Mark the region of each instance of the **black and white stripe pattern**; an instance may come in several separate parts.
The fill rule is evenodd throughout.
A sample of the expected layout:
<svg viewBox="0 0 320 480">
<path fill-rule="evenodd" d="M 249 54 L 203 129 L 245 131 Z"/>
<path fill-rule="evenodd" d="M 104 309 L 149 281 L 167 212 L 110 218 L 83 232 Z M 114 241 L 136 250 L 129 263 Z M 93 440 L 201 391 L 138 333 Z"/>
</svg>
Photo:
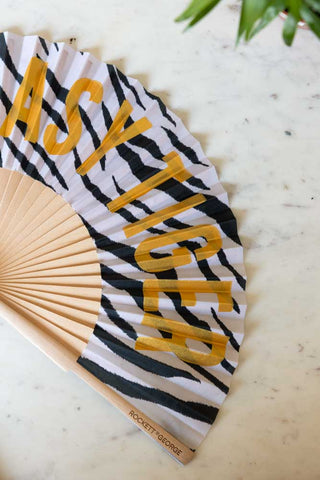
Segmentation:
<svg viewBox="0 0 320 480">
<path fill-rule="evenodd" d="M 168 110 L 160 99 L 147 92 L 139 82 L 122 74 L 114 66 L 103 64 L 87 53 L 76 52 L 70 47 L 61 43 L 50 44 L 40 37 L 22 37 L 8 33 L 0 35 L 0 120 L 1 124 L 9 111 L 31 57 L 36 56 L 48 63 L 40 131 L 38 142 L 32 143 L 24 140 L 26 125 L 18 120 L 9 138 L 0 137 L 0 167 L 19 171 L 45 184 L 64 197 L 82 218 L 96 245 L 101 265 L 103 291 L 98 322 L 89 342 L 78 361 L 84 367 L 123 396 L 191 448 L 196 448 L 209 430 L 228 391 L 232 375 L 238 362 L 239 349 L 243 336 L 245 273 L 243 266 L 243 254 L 235 219 L 228 205 L 227 195 L 217 178 L 216 171 L 205 156 L 199 144 L 189 133 L 175 114 Z M 143 281 L 148 278 L 194 280 L 232 280 L 233 312 L 220 313 L 215 295 L 201 294 L 194 308 L 182 306 L 180 295 L 176 293 L 160 294 L 158 315 L 226 335 L 230 338 L 225 357 L 221 364 L 213 367 L 204 367 L 184 362 L 170 352 L 144 351 L 134 350 L 138 335 L 167 336 L 141 324 L 143 313 Z M 190 265 L 155 274 L 145 273 L 137 263 L 134 256 L 137 245 L 150 236 L 207 223 L 214 224 L 222 234 L 223 248 L 211 258 L 198 261 L 192 252 L 201 246 L 201 241 L 184 241 L 175 246 L 186 246 L 194 258 Z M 62 141 L 68 133 L 65 111 L 66 96 L 73 83 L 83 76 L 102 82 L 104 90 L 102 104 L 90 103 L 88 94 L 83 94 L 79 102 L 84 131 L 75 150 L 66 155 L 50 157 L 43 146 L 43 133 L 49 123 L 58 125 L 60 132 L 58 140 Z M 152 124 L 152 128 L 110 151 L 84 176 L 77 175 L 76 170 L 100 144 L 125 98 L 135 107 L 125 126 L 126 127 L 145 115 Z M 106 204 L 134 186 L 161 171 L 167 166 L 162 158 L 172 150 L 177 151 L 193 177 L 181 183 L 173 178 L 115 213 L 109 211 Z M 207 198 L 205 202 L 128 239 L 123 232 L 124 227 L 153 213 L 188 198 L 199 192 Z M 210 345 L 189 345 L 207 353 Z"/>
</svg>

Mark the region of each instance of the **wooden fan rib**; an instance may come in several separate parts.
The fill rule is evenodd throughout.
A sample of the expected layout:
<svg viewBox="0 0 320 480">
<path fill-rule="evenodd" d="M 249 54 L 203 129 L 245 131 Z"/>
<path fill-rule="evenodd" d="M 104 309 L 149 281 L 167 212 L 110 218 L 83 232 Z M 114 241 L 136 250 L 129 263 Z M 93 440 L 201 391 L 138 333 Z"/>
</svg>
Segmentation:
<svg viewBox="0 0 320 480">
<path fill-rule="evenodd" d="M 6 238 L 6 242 L 2 242 L 2 257 L 6 264 L 12 260 L 12 247 L 21 255 L 23 254 L 24 250 L 30 248 L 30 247 L 34 248 L 34 243 L 38 241 L 40 237 L 39 228 L 43 226 L 41 220 L 37 220 L 37 222 L 33 222 L 29 224 L 26 223 L 26 219 L 23 219 L 23 222 L 18 224 L 20 229 L 16 232 L 11 232 L 12 234 Z M 55 235 L 55 231 L 53 227 L 52 231 Z"/>
<path fill-rule="evenodd" d="M 39 215 L 46 207 L 46 202 L 43 202 L 42 209 L 41 211 L 40 207 L 39 202 L 42 196 L 47 193 L 45 189 L 44 192 L 40 195 L 35 192 L 35 197 L 28 208 L 26 208 L 27 200 L 27 196 L 25 204 L 19 210 L 20 216 L 16 220 L 9 233 L 5 239 L 7 243 L 10 238 L 10 241 L 14 241 L 16 239 L 22 242 L 25 238 L 27 234 L 28 237 L 35 228 L 36 230 L 41 221 L 42 221 Z M 54 202 L 54 198 L 50 200 Z M 25 228 L 25 227 L 27 227 L 27 232 Z"/>
<path fill-rule="evenodd" d="M 84 226 L 79 225 L 77 228 L 62 237 L 60 235 L 58 231 L 52 240 L 46 238 L 46 236 L 42 237 L 38 242 L 34 242 L 22 251 L 22 253 L 19 247 L 19 255 L 17 255 L 13 258 L 9 259 L 3 264 L 6 269 L 10 269 L 17 265 L 21 266 L 30 261 L 41 258 L 54 253 L 57 249 L 61 250 L 68 247 L 72 247 L 75 245 L 81 244 L 86 241 L 92 250 L 92 241 L 91 237 L 88 237 L 88 232 Z M 2 257 L 1 262 L 2 264 Z"/>
<path fill-rule="evenodd" d="M 17 196 L 20 203 L 19 192 L 20 192 L 19 187 L 23 181 L 23 177 L 17 176 L 12 176 L 8 186 L 8 193 L 5 195 L 1 204 L 0 211 L 1 215 L 0 219 L 0 241 L 2 241 L 10 227 L 10 225 L 17 211 Z"/>
<path fill-rule="evenodd" d="M 73 209 L 66 203 L 62 197 L 58 195 L 51 189 L 33 180 L 35 183 L 34 188 L 27 192 L 26 192 L 21 204 L 17 210 L 17 214 L 20 214 L 20 219 L 23 224 L 27 226 L 30 233 L 40 225 L 48 218 L 51 218 L 53 215 L 58 214 L 61 209 L 67 206 L 73 213 Z M 11 237 L 18 231 L 20 235 L 22 235 L 21 228 L 21 223 L 12 228 Z M 19 172 L 13 172 L 28 179 L 30 178 L 17 173 Z M 31 191 L 31 198 L 28 197 Z"/>
<path fill-rule="evenodd" d="M 62 238 L 59 229 L 52 230 L 52 231 L 35 240 L 26 242 L 22 246 L 18 239 L 12 239 L 12 249 L 7 249 L 6 254 L 4 258 L 4 263 L 6 267 L 11 265 L 13 263 L 19 263 L 19 260 L 23 259 L 30 254 L 34 254 L 36 258 L 38 249 L 39 249 L 40 255 L 43 250 L 45 251 L 52 248 L 54 251 L 55 247 L 54 246 L 50 247 L 51 244 L 57 243 L 62 245 L 72 243 L 72 241 L 76 242 L 78 238 L 80 238 L 80 231 L 83 232 L 81 236 L 88 237 L 88 233 L 83 225 L 79 226 L 67 232 Z M 17 251 L 17 255 L 13 258 L 12 251 L 14 247 Z"/>
<path fill-rule="evenodd" d="M 3 199 L 5 198 L 8 187 L 9 189 L 10 177 L 15 173 L 8 169 L 2 168 L 2 173 L 0 176 L 0 210 L 2 207 Z"/>
<path fill-rule="evenodd" d="M 36 240 L 49 232 L 53 231 L 58 225 L 61 225 L 61 230 L 60 234 L 63 235 L 69 231 L 75 228 L 79 223 L 79 218 L 71 208 L 70 206 L 66 204 L 58 211 L 53 212 L 50 217 L 46 218 L 41 221 L 41 217 L 39 217 L 39 221 L 35 228 L 29 233 L 25 232 L 25 224 L 20 226 L 21 230 L 21 234 L 14 240 L 20 244 L 22 249 L 25 244 L 29 245 L 32 242 Z M 11 240 L 10 235 L 3 244 L 2 247 L 4 251 L 11 245 L 10 240 Z M 29 230 L 33 227 L 29 225 L 26 225 Z M 49 215 L 49 212 L 45 214 Z"/>
<path fill-rule="evenodd" d="M 30 184 L 30 178 L 21 174 L 22 175 L 21 180 L 22 184 L 27 183 L 22 196 L 20 199 L 20 203 L 14 213 L 15 222 L 11 226 L 9 235 L 10 239 L 16 232 L 21 230 L 20 221 L 26 222 L 29 225 L 37 220 L 38 216 L 38 213 L 46 207 L 49 200 L 53 200 L 55 192 L 47 191 L 45 186 L 41 184 L 39 185 L 34 182 Z M 9 216 L 7 208 L 3 213 L 5 220 Z M 12 217 L 8 218 L 11 222 Z"/>
<path fill-rule="evenodd" d="M 18 330 L 36 346 L 40 349 L 64 370 L 69 370 L 74 363 L 81 354 L 87 342 L 81 340 L 58 327 L 46 321 L 41 317 L 16 305 L 14 301 L 7 299 L 0 298 L 0 310 L 1 316 L 11 323 Z"/>
<path fill-rule="evenodd" d="M 70 308 L 61 309 L 60 313 L 58 309 L 50 308 L 50 302 L 31 301 L 31 299 L 27 299 L 21 298 L 22 296 L 16 293 L 7 292 L 0 295 L 4 299 L 9 299 L 17 305 L 25 309 L 29 312 L 33 312 L 43 318 L 43 320 L 67 331 L 75 336 L 84 340 L 90 338 L 85 334 L 91 334 L 95 325 L 96 315 L 86 313 L 81 311 L 82 310 L 77 311 L 77 317 L 70 316 Z M 84 317 L 91 319 L 91 321 L 85 322 Z M 44 308 L 40 303 L 48 305 Z M 95 321 L 92 321 L 93 317 Z"/>
<path fill-rule="evenodd" d="M 63 285 L 63 295 L 69 298 L 80 299 L 85 298 L 90 301 L 96 301 L 100 300 L 101 296 L 101 288 L 97 288 L 96 286 L 71 286 Z M 58 296 L 61 292 L 61 286 L 51 285 L 50 284 L 50 288 L 45 288 L 44 283 L 38 284 L 28 283 L 10 282 L 0 282 L 0 293 L 2 287 L 13 288 L 18 291 L 40 292 L 44 294 L 51 293 L 56 293 Z"/>
<path fill-rule="evenodd" d="M 84 298 L 66 296 L 62 290 L 60 293 L 57 293 L 36 291 L 29 289 L 21 289 L 14 286 L 0 285 L 0 292 L 8 291 L 22 295 L 25 299 L 32 298 L 49 301 L 56 304 L 61 306 L 70 307 L 70 305 L 77 305 L 77 310 L 79 309 L 90 314 L 94 314 L 96 317 L 99 311 L 100 301 L 99 296 L 92 300 L 87 299 L 86 297 Z"/>
<path fill-rule="evenodd" d="M 24 200 L 24 209 L 21 209 L 21 216 L 26 223 L 32 228 L 36 225 L 39 220 L 41 221 L 41 214 L 44 210 L 53 211 L 58 211 L 63 205 L 63 203 L 59 197 L 57 199 L 57 194 L 51 189 L 42 185 L 43 189 L 35 182 L 32 188 L 32 194 L 30 197 L 30 191 L 28 196 Z"/>
<path fill-rule="evenodd" d="M 60 276 L 52 278 L 40 277 L 41 283 L 42 285 L 57 286 L 66 286 L 66 287 L 71 285 L 76 288 L 78 287 L 89 286 L 96 288 L 101 288 L 101 279 L 95 275 L 86 275 L 72 277 L 68 275 Z M 24 275 L 20 278 L 16 278 L 6 279 L 6 284 L 12 284 L 19 283 L 19 280 L 26 284 Z M 29 278 L 27 283 L 33 285 L 39 285 L 39 278 Z M 2 281 L 0 277 L 0 283 Z"/>
<path fill-rule="evenodd" d="M 1 278 L 17 273 L 24 274 L 34 272 L 42 272 L 48 270 L 53 270 L 59 268 L 65 268 L 69 267 L 72 269 L 76 268 L 82 265 L 95 265 L 97 260 L 97 255 L 95 251 L 92 251 L 92 247 L 87 244 L 87 248 L 86 251 L 79 253 L 75 252 L 73 255 L 63 256 L 47 261 L 40 261 L 36 263 L 33 263 L 29 266 L 17 266 L 11 270 L 1 269 Z"/>
<path fill-rule="evenodd" d="M 0 275 L 0 281 L 6 279 L 22 279 L 20 278 L 29 279 L 33 279 L 51 277 L 61 277 L 66 276 L 70 277 L 79 276 L 85 276 L 100 275 L 100 265 L 92 262 L 87 265 L 86 264 L 76 265 L 72 267 L 59 267 L 42 271 L 34 272 L 30 272 L 17 274 L 13 274 L 5 276 Z"/>
</svg>

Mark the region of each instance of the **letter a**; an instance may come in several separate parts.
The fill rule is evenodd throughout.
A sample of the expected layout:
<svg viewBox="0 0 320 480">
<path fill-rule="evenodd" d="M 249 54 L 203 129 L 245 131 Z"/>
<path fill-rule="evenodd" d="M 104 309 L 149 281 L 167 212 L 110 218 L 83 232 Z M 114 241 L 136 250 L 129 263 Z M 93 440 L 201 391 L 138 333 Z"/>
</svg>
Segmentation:
<svg viewBox="0 0 320 480">
<path fill-rule="evenodd" d="M 10 110 L 0 129 L 0 136 L 9 137 L 15 124 L 19 120 L 27 124 L 27 127 L 25 135 L 25 140 L 35 143 L 38 139 L 39 133 L 42 104 L 42 100 L 44 89 L 47 67 L 47 63 L 36 57 L 33 57 L 30 61 L 21 84 L 19 88 Z M 31 102 L 29 108 L 25 107 L 25 104 L 29 96 L 31 94 Z"/>
</svg>

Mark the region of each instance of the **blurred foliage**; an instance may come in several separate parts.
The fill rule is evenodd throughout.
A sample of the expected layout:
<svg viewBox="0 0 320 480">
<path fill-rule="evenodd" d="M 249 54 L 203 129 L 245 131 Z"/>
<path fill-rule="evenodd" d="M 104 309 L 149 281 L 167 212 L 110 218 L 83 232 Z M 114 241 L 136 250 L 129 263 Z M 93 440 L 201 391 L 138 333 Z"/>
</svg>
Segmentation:
<svg viewBox="0 0 320 480">
<path fill-rule="evenodd" d="M 320 0 L 243 0 L 241 3 L 241 10 L 237 38 L 237 44 L 242 37 L 248 41 L 255 35 L 264 28 L 276 17 L 283 11 L 287 11 L 287 16 L 284 22 L 282 34 L 284 41 L 289 47 L 293 41 L 299 21 L 303 20 L 319 39 L 320 37 Z M 188 29 L 197 23 L 219 4 L 222 0 L 192 0 L 184 11 L 174 20 L 177 22 L 188 21 L 186 29 Z"/>
</svg>

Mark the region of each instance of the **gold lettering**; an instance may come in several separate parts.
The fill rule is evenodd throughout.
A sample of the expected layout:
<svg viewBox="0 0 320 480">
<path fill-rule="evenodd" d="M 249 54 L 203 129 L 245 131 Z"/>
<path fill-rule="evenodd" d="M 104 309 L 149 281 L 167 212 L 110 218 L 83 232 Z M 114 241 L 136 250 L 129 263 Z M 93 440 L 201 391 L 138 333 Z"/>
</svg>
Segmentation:
<svg viewBox="0 0 320 480">
<path fill-rule="evenodd" d="M 226 336 L 212 332 L 208 330 L 196 327 L 177 321 L 172 320 L 149 314 L 145 314 L 142 321 L 142 325 L 148 326 L 158 330 L 167 332 L 172 334 L 171 338 L 138 337 L 135 344 L 135 350 L 142 350 L 171 351 L 182 360 L 187 362 L 205 366 L 210 366 L 219 364 L 224 359 L 227 345 L 229 338 Z M 186 343 L 186 339 L 190 339 L 211 344 L 212 347 L 209 353 L 198 352 L 187 347 Z"/>
<path fill-rule="evenodd" d="M 151 256 L 151 250 L 172 244 L 198 237 L 205 237 L 207 241 L 207 246 L 198 248 L 194 252 L 198 261 L 208 258 L 216 254 L 222 248 L 222 240 L 218 229 L 212 225 L 200 225 L 171 232 L 148 238 L 141 242 L 135 252 L 135 259 L 141 268 L 150 273 L 164 271 L 191 263 L 192 259 L 190 253 L 186 247 L 180 247 L 172 250 L 172 254 L 162 258 L 155 258 Z"/>
<path fill-rule="evenodd" d="M 27 127 L 25 135 L 25 140 L 29 141 L 34 143 L 38 141 L 43 96 L 47 67 L 47 63 L 36 57 L 32 57 L 30 61 L 20 86 L 9 112 L 0 129 L 0 135 L 4 137 L 9 137 L 15 124 L 19 120 L 27 124 Z M 30 108 L 24 107 L 30 94 L 31 96 Z"/>
<path fill-rule="evenodd" d="M 81 175 L 87 174 L 89 170 L 93 168 L 95 164 L 99 162 L 108 151 L 117 146 L 133 138 L 149 129 L 152 125 L 148 119 L 144 117 L 136 121 L 127 128 L 123 130 L 125 124 L 133 110 L 133 108 L 128 100 L 124 100 L 107 134 L 101 144 L 96 151 L 91 154 L 89 158 L 76 170 Z"/>
<path fill-rule="evenodd" d="M 144 303 L 144 311 L 147 312 L 157 311 L 159 303 L 159 292 L 164 292 L 168 293 L 175 292 L 179 293 L 181 297 L 181 302 L 182 306 L 194 306 L 196 303 L 196 293 L 216 293 L 218 298 L 219 308 L 219 312 L 230 312 L 233 308 L 233 303 L 231 293 L 232 281 L 216 281 L 188 280 L 149 279 L 145 280 L 143 285 Z"/>
<path fill-rule="evenodd" d="M 185 168 L 181 158 L 174 150 L 162 158 L 167 163 L 167 167 L 138 185 L 134 187 L 117 198 L 107 204 L 107 206 L 111 212 L 115 212 L 137 199 L 171 178 L 175 178 L 179 181 L 182 182 L 193 176 Z"/>
<path fill-rule="evenodd" d="M 137 221 L 130 225 L 126 226 L 123 230 L 127 238 L 131 237 L 141 232 L 181 213 L 187 210 L 205 202 L 207 198 L 201 194 L 196 194 L 177 204 L 163 209 L 158 212 L 156 212 L 141 220 Z"/>
<path fill-rule="evenodd" d="M 97 103 L 101 102 L 103 95 L 103 87 L 101 82 L 84 78 L 79 78 L 70 89 L 66 98 L 66 111 L 68 127 L 69 132 L 67 138 L 58 144 L 57 137 L 59 130 L 58 126 L 52 124 L 47 127 L 44 134 L 44 145 L 49 154 L 54 155 L 63 155 L 68 153 L 75 148 L 80 139 L 82 131 L 82 121 L 79 109 L 79 102 L 81 95 L 85 92 L 90 92 L 90 101 Z"/>
</svg>

